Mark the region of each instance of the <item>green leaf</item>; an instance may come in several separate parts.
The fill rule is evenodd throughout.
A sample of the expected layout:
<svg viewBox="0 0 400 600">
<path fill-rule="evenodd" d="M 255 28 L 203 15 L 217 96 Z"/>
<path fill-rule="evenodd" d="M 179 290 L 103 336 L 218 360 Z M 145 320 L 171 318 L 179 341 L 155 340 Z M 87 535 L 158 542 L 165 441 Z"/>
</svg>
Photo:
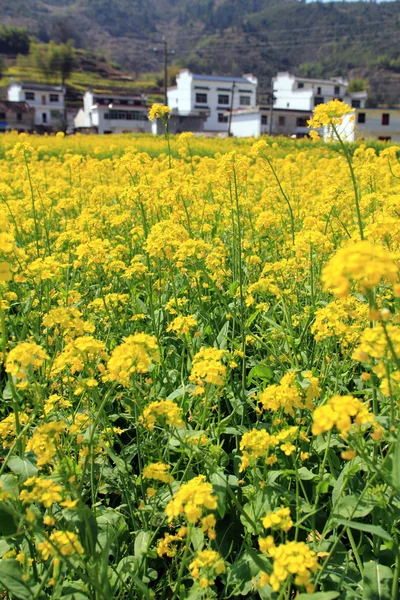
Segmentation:
<svg viewBox="0 0 400 600">
<path fill-rule="evenodd" d="M 8 560 L 0 560 L 0 583 L 9 593 L 11 595 L 20 600 L 30 600 L 33 598 L 33 594 L 29 585 L 23 581 L 20 564 L 15 560 L 6 559 Z"/>
<path fill-rule="evenodd" d="M 395 489 L 400 492 L 400 441 L 397 441 L 394 450 L 392 457 L 392 484 Z"/>
<path fill-rule="evenodd" d="M 363 584 L 363 600 L 391 600 L 391 592 L 393 576 L 392 570 L 387 566 L 381 564 L 377 561 L 371 561 L 364 563 Z"/>
<path fill-rule="evenodd" d="M 20 482 L 24 482 L 29 478 L 37 475 L 38 471 L 37 467 L 29 460 L 25 458 L 23 459 L 17 456 L 11 456 L 8 461 L 7 464 L 10 469 L 14 473 L 19 476 Z"/>
<path fill-rule="evenodd" d="M 273 376 L 273 371 L 269 367 L 265 365 L 260 364 L 253 367 L 250 371 L 247 377 L 247 385 L 251 384 L 257 378 L 267 382 L 271 380 Z"/>
<path fill-rule="evenodd" d="M 12 391 L 11 386 L 9 382 L 8 381 L 6 385 L 4 388 L 2 393 L 2 397 L 4 400 L 8 400 L 12 399 Z"/>
<path fill-rule="evenodd" d="M 385 531 L 382 527 L 368 524 L 360 523 L 355 521 L 335 518 L 335 520 L 338 524 L 343 525 L 352 529 L 365 532 L 370 533 L 379 537 L 387 541 L 393 541 L 389 533 Z"/>
<path fill-rule="evenodd" d="M 314 473 L 313 473 L 307 468 L 304 466 L 297 470 L 297 473 L 300 479 L 303 480 L 307 481 L 308 480 L 313 480 L 313 479 L 318 476 Z"/>
<path fill-rule="evenodd" d="M 220 331 L 217 337 L 217 347 L 220 349 L 225 349 L 227 346 L 227 335 L 229 330 L 230 324 L 228 320 L 223 326 Z"/>
<path fill-rule="evenodd" d="M 151 537 L 150 533 L 145 531 L 139 531 L 136 536 L 134 544 L 134 557 L 140 561 L 147 551 Z"/>
<path fill-rule="evenodd" d="M 227 503 L 226 499 L 227 489 L 227 478 L 223 472 L 224 471 L 217 471 L 210 476 L 210 481 L 213 487 L 213 491 L 217 497 L 218 505 L 218 511 L 221 518 L 225 518 L 224 517 L 226 513 Z"/>
<path fill-rule="evenodd" d="M 328 592 L 307 593 L 301 594 L 296 597 L 296 600 L 334 600 L 339 597 L 340 593 L 341 592 L 331 591 L 326 591 Z"/>
<path fill-rule="evenodd" d="M 353 518 L 359 518 L 364 517 L 371 513 L 373 509 L 373 506 L 363 501 L 360 501 L 356 495 L 349 495 L 341 498 L 338 502 L 335 508 L 335 512 L 334 517 L 342 517 L 346 519 Z"/>
</svg>

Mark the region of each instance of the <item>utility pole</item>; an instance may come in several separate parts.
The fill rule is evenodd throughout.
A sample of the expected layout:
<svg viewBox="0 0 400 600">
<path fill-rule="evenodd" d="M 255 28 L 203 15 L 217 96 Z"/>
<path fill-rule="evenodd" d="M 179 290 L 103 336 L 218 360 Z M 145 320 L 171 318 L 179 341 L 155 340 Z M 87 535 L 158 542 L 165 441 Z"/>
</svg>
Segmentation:
<svg viewBox="0 0 400 600">
<path fill-rule="evenodd" d="M 233 82 L 232 86 L 231 97 L 231 101 L 229 117 L 228 128 L 228 135 L 230 138 L 231 134 L 231 124 L 232 118 L 233 104 L 234 96 L 235 82 Z"/>
<path fill-rule="evenodd" d="M 168 104 L 167 94 L 168 78 L 168 48 L 167 41 L 165 37 L 163 37 L 162 40 L 164 47 L 164 105 Z"/>
<path fill-rule="evenodd" d="M 168 56 L 175 54 L 174 50 L 168 52 L 168 43 L 164 35 L 159 43 L 163 44 L 163 56 L 164 78 L 164 105 L 168 104 L 167 90 L 168 84 Z M 153 51 L 158 53 L 159 49 L 154 46 Z"/>
<path fill-rule="evenodd" d="M 275 99 L 273 85 L 273 78 L 271 78 L 271 90 L 269 96 L 269 101 L 270 105 L 269 110 L 269 136 L 272 136 L 272 132 L 273 112 L 273 106 Z"/>
</svg>

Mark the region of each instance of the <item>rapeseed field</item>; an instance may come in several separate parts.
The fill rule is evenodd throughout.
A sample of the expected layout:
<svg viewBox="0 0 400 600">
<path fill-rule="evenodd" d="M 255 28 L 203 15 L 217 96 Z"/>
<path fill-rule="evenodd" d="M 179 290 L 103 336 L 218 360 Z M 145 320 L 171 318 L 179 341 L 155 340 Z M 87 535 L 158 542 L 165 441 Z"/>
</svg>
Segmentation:
<svg viewBox="0 0 400 600">
<path fill-rule="evenodd" d="M 330 127 L 336 141 L 329 145 L 319 141 L 205 139 L 184 132 L 179 137 L 121 136 L 36 136 L 4 134 L 0 141 L 1 446 L 0 481 L 0 595 L 11 600 L 209 599 L 316 600 L 397 600 L 399 587 L 400 449 L 399 429 L 400 351 L 400 147 L 387 145 L 346 144 L 340 136 L 341 119 L 350 109 L 338 102 L 318 107 L 311 125 Z M 152 116 L 168 117 L 155 107 Z"/>
</svg>

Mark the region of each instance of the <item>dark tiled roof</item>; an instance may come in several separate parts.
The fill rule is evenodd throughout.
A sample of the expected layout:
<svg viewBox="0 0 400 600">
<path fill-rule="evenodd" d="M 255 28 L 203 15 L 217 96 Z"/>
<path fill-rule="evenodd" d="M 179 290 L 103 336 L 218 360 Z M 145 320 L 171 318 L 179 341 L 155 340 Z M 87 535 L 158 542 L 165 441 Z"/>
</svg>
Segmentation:
<svg viewBox="0 0 400 600">
<path fill-rule="evenodd" d="M 193 80 L 208 81 L 223 82 L 238 83 L 242 83 L 248 85 L 252 83 L 243 77 L 233 77 L 221 76 L 205 75 L 193 74 Z"/>
<path fill-rule="evenodd" d="M 61 86 L 56 86 L 47 84 L 32 82 L 15 82 L 14 80 L 13 84 L 21 85 L 22 89 L 24 90 L 45 91 L 61 93 L 65 91 Z"/>
<path fill-rule="evenodd" d="M 0 111 L 3 112 L 14 112 L 16 113 L 29 112 L 34 110 L 25 102 L 16 102 L 5 100 L 0 100 Z"/>
</svg>

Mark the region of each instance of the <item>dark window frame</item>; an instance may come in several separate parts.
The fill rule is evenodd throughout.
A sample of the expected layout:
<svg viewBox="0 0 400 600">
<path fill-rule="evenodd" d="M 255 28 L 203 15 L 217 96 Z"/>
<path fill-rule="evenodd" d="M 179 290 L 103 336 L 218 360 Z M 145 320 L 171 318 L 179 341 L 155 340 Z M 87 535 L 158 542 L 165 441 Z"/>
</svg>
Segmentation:
<svg viewBox="0 0 400 600">
<path fill-rule="evenodd" d="M 196 104 L 207 104 L 208 101 L 208 97 L 207 93 L 200 92 L 196 92 L 195 99 Z"/>
</svg>

